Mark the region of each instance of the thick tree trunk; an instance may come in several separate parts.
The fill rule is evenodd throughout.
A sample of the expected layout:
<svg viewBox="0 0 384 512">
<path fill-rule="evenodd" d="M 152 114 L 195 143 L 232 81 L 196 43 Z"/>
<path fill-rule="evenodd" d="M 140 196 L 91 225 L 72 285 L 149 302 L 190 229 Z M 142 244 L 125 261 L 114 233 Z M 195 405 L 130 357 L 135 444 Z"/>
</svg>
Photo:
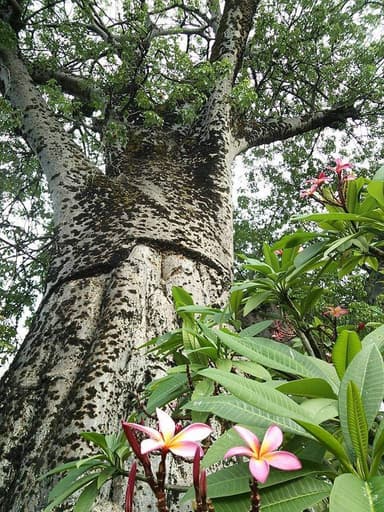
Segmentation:
<svg viewBox="0 0 384 512">
<path fill-rule="evenodd" d="M 56 248 L 46 292 L 27 339 L 1 384 L 1 393 L 4 398 L 1 423 L 1 509 L 10 512 L 38 512 L 46 503 L 49 481 L 36 482 L 39 475 L 59 462 L 81 456 L 90 449 L 80 441 L 78 433 L 89 430 L 112 432 L 119 429 L 120 418 L 128 416 L 145 385 L 162 370 L 157 361 L 147 357 L 137 348 L 150 338 L 174 327 L 175 319 L 170 294 L 173 285 L 184 286 L 199 303 L 220 303 L 231 276 L 232 250 L 230 180 L 229 165 L 223 152 L 209 148 L 202 155 L 194 146 L 174 140 L 169 133 L 160 140 L 141 132 L 126 149 L 108 170 L 109 176 L 96 174 L 73 189 L 71 208 L 64 208 L 57 230 Z M 121 510 L 121 494 L 112 492 L 102 503 L 103 512 Z M 143 511 L 150 502 L 143 497 L 138 509 Z"/>
</svg>

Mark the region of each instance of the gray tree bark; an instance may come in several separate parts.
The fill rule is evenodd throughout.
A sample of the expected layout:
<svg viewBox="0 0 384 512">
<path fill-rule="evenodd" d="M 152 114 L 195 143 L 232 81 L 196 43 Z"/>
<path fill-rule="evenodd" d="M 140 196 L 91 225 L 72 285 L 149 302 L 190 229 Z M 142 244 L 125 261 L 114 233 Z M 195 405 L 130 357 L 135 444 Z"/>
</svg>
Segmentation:
<svg viewBox="0 0 384 512">
<path fill-rule="evenodd" d="M 74 190 L 70 208 L 65 208 L 57 227 L 56 248 L 46 292 L 27 339 L 2 382 L 3 401 L 1 462 L 4 511 L 38 511 L 44 506 L 51 481 L 35 482 L 38 476 L 59 462 L 84 455 L 90 449 L 79 440 L 78 432 L 93 430 L 104 432 L 117 431 L 121 418 L 126 417 L 143 389 L 161 369 L 157 361 L 148 359 L 138 347 L 152 337 L 174 328 L 175 318 L 170 295 L 172 285 L 183 286 L 201 303 L 220 303 L 231 276 L 232 253 L 230 171 L 227 161 L 221 159 L 219 153 L 206 155 L 192 147 L 175 143 L 169 135 L 150 143 L 142 133 L 142 145 L 115 158 L 113 177 L 97 173 L 80 182 Z M 113 510 L 104 502 L 103 511 Z"/>
</svg>

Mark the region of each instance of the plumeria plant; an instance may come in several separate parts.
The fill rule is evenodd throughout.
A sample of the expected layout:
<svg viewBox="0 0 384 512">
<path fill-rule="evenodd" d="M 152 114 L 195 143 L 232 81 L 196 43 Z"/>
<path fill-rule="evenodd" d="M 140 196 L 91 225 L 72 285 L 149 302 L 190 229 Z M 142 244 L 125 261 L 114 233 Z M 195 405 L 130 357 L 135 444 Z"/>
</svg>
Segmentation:
<svg viewBox="0 0 384 512">
<path fill-rule="evenodd" d="M 384 508 L 384 431 L 383 408 L 384 386 L 384 325 L 369 333 L 370 325 L 364 321 L 354 326 L 345 324 L 353 304 L 324 302 L 323 280 L 326 275 L 343 277 L 356 268 L 381 271 L 383 266 L 381 233 L 384 227 L 384 169 L 379 170 L 372 180 L 356 177 L 351 170 L 351 164 L 336 160 L 334 167 L 321 171 L 301 194 L 304 200 L 314 199 L 325 208 L 325 212 L 307 215 L 299 220 L 314 222 L 319 230 L 311 232 L 300 230 L 284 237 L 272 247 L 264 246 L 263 260 L 245 259 L 247 270 L 254 272 L 254 277 L 234 286 L 223 309 L 196 305 L 187 290 L 174 287 L 173 294 L 176 312 L 180 320 L 178 329 L 147 342 L 146 347 L 171 364 L 166 375 L 150 383 L 144 397 L 139 398 L 135 415 L 122 423 L 123 432 L 118 435 L 83 433 L 84 438 L 97 446 L 97 452 L 92 457 L 67 463 L 49 472 L 49 477 L 65 470 L 66 476 L 53 487 L 45 512 L 49 512 L 77 492 L 74 512 L 89 512 L 103 485 L 117 477 L 126 479 L 125 512 L 135 512 L 135 488 L 138 481 L 146 483 L 154 494 L 159 512 L 167 512 L 169 493 L 186 491 L 183 500 L 198 512 L 302 512 L 309 509 L 315 512 L 381 512 Z M 192 486 L 188 489 L 183 481 L 175 487 L 169 480 L 169 464 L 173 459 L 191 462 Z M 266 306 L 268 318 L 244 327 L 243 321 L 251 313 L 261 315 Z M 146 416 L 151 419 L 149 425 L 139 421 Z M 163 411 L 169 406 L 173 417 Z M 158 425 L 152 424 L 155 413 Z"/>
</svg>

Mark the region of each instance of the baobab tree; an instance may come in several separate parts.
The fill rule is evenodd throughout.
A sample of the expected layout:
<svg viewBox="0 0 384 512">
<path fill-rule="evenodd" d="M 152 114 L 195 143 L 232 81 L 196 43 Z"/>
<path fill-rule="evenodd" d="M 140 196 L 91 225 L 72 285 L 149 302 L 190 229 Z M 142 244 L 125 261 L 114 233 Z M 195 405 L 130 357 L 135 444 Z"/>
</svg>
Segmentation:
<svg viewBox="0 0 384 512">
<path fill-rule="evenodd" d="M 89 448 L 78 440 L 79 431 L 116 431 L 120 419 L 133 409 L 136 398 L 159 369 L 136 348 L 153 336 L 172 328 L 175 322 L 170 292 L 173 285 L 183 286 L 201 303 L 220 303 L 232 277 L 232 249 L 231 165 L 235 157 L 251 148 L 359 120 L 372 122 L 381 102 L 380 68 L 383 52 L 373 34 L 380 19 L 380 5 L 370 2 L 228 0 L 224 1 L 123 1 L 113 16 L 107 6 L 93 0 L 55 1 L 2 0 L 0 10 L 0 84 L 3 97 L 16 112 L 8 132 L 23 139 L 38 160 L 41 178 L 46 180 L 53 212 L 53 240 L 44 294 L 27 337 L 1 383 L 1 508 L 10 512 L 39 511 L 46 504 L 47 482 L 36 482 L 37 476 L 57 463 L 86 453 Z M 104 512 L 117 511 L 120 498 L 112 490 L 99 505 Z"/>
</svg>

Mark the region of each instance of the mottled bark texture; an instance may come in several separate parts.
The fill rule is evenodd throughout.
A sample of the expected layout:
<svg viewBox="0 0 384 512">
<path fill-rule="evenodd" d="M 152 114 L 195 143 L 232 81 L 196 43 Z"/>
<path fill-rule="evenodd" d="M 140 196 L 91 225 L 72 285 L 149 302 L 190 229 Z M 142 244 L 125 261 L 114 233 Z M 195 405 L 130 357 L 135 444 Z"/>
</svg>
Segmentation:
<svg viewBox="0 0 384 512">
<path fill-rule="evenodd" d="M 85 430 L 111 432 L 119 428 L 119 421 L 132 410 L 132 404 L 148 382 L 161 370 L 157 361 L 146 358 L 138 347 L 150 338 L 174 327 L 175 319 L 170 294 L 172 285 L 184 286 L 200 303 L 220 303 L 222 295 L 230 280 L 232 244 L 229 170 L 218 154 L 209 156 L 180 141 L 173 141 L 169 133 L 161 142 L 152 134 L 152 143 L 148 141 L 145 133 L 139 133 L 139 142 L 128 144 L 126 151 L 116 159 L 112 177 L 97 173 L 74 188 L 71 209 L 65 210 L 57 227 L 56 248 L 46 292 L 30 333 L 2 384 L 3 408 L 1 461 L 4 511 L 39 511 L 46 499 L 48 482 L 36 483 L 37 475 L 58 462 L 82 455 L 87 449 L 79 440 L 78 433 Z M 105 503 L 104 511 L 112 510 Z"/>
</svg>

